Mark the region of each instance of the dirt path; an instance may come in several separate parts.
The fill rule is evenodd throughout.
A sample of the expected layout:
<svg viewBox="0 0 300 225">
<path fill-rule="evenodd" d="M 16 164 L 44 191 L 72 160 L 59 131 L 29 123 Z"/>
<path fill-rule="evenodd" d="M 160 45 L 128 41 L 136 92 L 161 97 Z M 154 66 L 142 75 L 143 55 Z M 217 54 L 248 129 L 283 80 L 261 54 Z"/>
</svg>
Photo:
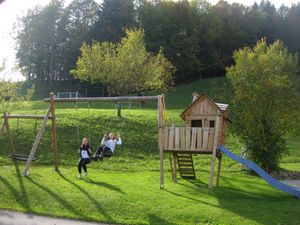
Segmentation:
<svg viewBox="0 0 300 225">
<path fill-rule="evenodd" d="M 282 182 L 287 184 L 290 185 L 295 186 L 300 188 L 300 180 L 283 180 Z"/>
<path fill-rule="evenodd" d="M 104 224 L 74 220 L 64 219 L 52 217 L 44 216 L 40 216 L 32 214 L 22 213 L 3 210 L 0 210 L 0 225 L 107 225 L 109 224 Z"/>
</svg>

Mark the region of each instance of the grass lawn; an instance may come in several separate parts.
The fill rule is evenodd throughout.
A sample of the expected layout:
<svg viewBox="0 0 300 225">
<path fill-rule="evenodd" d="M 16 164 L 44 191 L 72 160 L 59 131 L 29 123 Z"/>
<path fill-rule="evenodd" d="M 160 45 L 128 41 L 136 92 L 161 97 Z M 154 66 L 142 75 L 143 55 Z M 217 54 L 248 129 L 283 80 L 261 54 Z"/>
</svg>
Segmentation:
<svg viewBox="0 0 300 225">
<path fill-rule="evenodd" d="M 31 165 L 29 178 L 21 176 L 26 163 L 20 162 L 12 162 L 7 156 L 10 152 L 5 132 L 0 138 L 2 146 L 0 153 L 0 165 L 2 169 L 0 176 L 0 208 L 78 219 L 121 224 L 267 224 L 300 224 L 300 201 L 267 185 L 262 179 L 241 172 L 241 165 L 224 156 L 222 163 L 221 187 L 209 192 L 208 187 L 210 163 L 210 156 L 201 155 L 195 157 L 197 180 L 185 180 L 178 178 L 178 184 L 172 183 L 167 154 L 165 161 L 165 190 L 159 189 L 159 159 L 157 147 L 157 114 L 154 102 L 141 109 L 137 105 L 130 111 L 124 109 L 123 114 L 127 119 L 127 124 L 122 135 L 124 144 L 117 147 L 116 155 L 101 162 L 93 162 L 88 165 L 88 176 L 77 180 L 77 163 L 78 157 L 76 153 L 78 146 L 77 127 L 80 132 L 80 138 L 88 136 L 90 124 L 90 135 L 92 143 L 96 146 L 100 135 L 107 131 L 108 121 L 115 113 L 113 104 L 92 104 L 89 113 L 85 104 L 79 104 L 77 112 L 74 108 L 74 104 L 62 104 L 57 106 L 57 125 L 60 167 L 60 173 L 53 172 L 53 155 L 51 143 L 51 130 L 49 124 L 37 152 L 37 160 Z M 222 78 L 215 81 L 208 80 L 181 87 L 171 93 L 167 99 L 168 117 L 171 122 L 180 124 L 179 114 L 191 100 L 191 94 L 194 90 L 199 91 L 206 89 L 209 94 L 211 83 L 223 83 Z M 20 121 L 18 133 L 16 121 L 12 121 L 11 125 L 18 152 L 29 152 L 35 136 L 34 121 Z M 289 140 L 290 153 L 283 158 L 281 167 L 300 171 L 299 137 L 291 136 Z M 29 104 L 21 109 L 15 110 L 19 113 L 45 114 L 47 104 L 37 101 Z M 226 146 L 239 155 L 240 144 L 236 137 L 229 133 Z M 118 130 L 122 122 L 114 117 L 114 121 L 109 129 Z"/>
</svg>

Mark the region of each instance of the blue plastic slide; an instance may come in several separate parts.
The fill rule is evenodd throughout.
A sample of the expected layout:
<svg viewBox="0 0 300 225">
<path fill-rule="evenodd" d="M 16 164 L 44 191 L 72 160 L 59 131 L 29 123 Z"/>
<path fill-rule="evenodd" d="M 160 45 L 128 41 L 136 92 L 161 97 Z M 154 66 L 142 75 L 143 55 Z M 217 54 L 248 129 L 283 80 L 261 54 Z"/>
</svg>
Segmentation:
<svg viewBox="0 0 300 225">
<path fill-rule="evenodd" d="M 248 167 L 254 171 L 263 179 L 272 186 L 282 191 L 295 196 L 298 198 L 300 198 L 300 188 L 295 187 L 291 186 L 288 185 L 276 180 L 269 175 L 264 170 L 254 163 L 253 162 L 246 159 L 238 156 L 234 154 L 226 148 L 224 146 L 220 146 L 219 149 L 220 151 L 232 159 Z"/>
</svg>

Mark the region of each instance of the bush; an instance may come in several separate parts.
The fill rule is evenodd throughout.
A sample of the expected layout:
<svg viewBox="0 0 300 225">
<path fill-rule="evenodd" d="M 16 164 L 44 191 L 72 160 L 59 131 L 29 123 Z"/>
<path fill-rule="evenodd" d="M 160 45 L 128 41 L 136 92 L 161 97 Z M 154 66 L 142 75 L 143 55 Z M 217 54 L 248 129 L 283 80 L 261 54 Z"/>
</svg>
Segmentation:
<svg viewBox="0 0 300 225">
<path fill-rule="evenodd" d="M 258 42 L 253 49 L 247 47 L 235 52 L 233 56 L 236 64 L 227 69 L 227 75 L 232 85 L 234 92 L 234 97 L 232 106 L 233 124 L 233 128 L 242 138 L 246 147 L 246 155 L 253 161 L 262 167 L 268 172 L 277 168 L 281 157 L 287 149 L 285 138 L 287 133 L 296 125 L 299 120 L 299 96 L 296 90 L 298 66 L 298 59 L 296 55 L 290 54 L 281 41 L 276 41 L 272 44 L 268 46 L 265 40 Z"/>
</svg>

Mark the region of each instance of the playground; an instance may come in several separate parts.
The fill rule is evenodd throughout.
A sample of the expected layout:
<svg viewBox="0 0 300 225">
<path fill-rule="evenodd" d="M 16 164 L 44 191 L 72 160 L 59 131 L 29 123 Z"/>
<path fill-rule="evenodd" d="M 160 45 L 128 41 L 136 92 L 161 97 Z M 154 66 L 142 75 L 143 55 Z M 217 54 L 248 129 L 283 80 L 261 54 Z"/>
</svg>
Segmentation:
<svg viewBox="0 0 300 225">
<path fill-rule="evenodd" d="M 300 201 L 291 195 L 275 189 L 258 176 L 252 175 L 242 170 L 242 165 L 223 154 L 220 177 L 218 174 L 218 158 L 215 162 L 215 172 L 211 186 L 212 151 L 208 154 L 193 154 L 193 162 L 195 179 L 183 179 L 178 172 L 174 178 L 174 158 L 170 161 L 168 152 L 164 152 L 163 163 L 158 150 L 158 134 L 160 106 L 154 101 L 148 101 L 142 109 L 137 101 L 129 108 L 122 109 L 122 118 L 117 117 L 115 102 L 83 102 L 79 103 L 69 102 L 55 104 L 58 171 L 55 171 L 55 155 L 53 149 L 53 138 L 51 118 L 45 126 L 45 130 L 33 155 L 28 175 L 23 173 L 27 162 L 11 160 L 8 156 L 11 152 L 10 144 L 4 145 L 0 157 L 2 172 L 0 178 L 0 189 L 2 198 L 0 208 L 4 209 L 83 220 L 117 224 L 240 224 L 242 220 L 244 224 L 297 224 L 300 219 L 299 213 Z M 109 127 L 112 131 L 121 132 L 123 144 L 115 149 L 117 154 L 100 162 L 93 162 L 88 165 L 88 176 L 81 179 L 76 178 L 78 157 L 77 150 L 82 137 L 90 137 L 91 144 L 96 148 L 103 134 Z M 184 127 L 184 122 L 179 115 L 191 104 L 193 90 L 202 91 L 210 95 L 211 90 L 206 88 L 214 84 L 212 79 L 183 86 L 165 96 L 165 106 L 167 114 L 167 125 L 172 133 L 173 125 Z M 9 119 L 11 134 L 17 153 L 28 154 L 32 148 L 43 122 L 42 118 L 37 120 L 19 119 Z M 289 139 L 290 155 L 283 158 L 280 165 L 283 170 L 300 171 L 299 138 L 292 135 Z M 31 102 L 22 109 L 10 113 L 17 114 L 46 115 L 50 102 L 36 101 Z M 238 156 L 242 146 L 238 138 L 227 131 L 225 142 L 225 147 Z M 9 143 L 9 138 L 5 131 L 0 135 L 1 143 Z M 176 127 L 174 133 L 174 149 L 176 144 Z M 193 147 L 193 133 L 191 133 L 191 152 Z M 160 149 L 168 149 L 172 147 L 167 144 Z M 219 184 L 217 188 L 216 180 L 219 176 Z M 123 128 L 123 118 L 127 119 Z M 211 140 L 208 133 L 207 141 Z M 164 166 L 162 171 L 160 161 Z"/>
</svg>

